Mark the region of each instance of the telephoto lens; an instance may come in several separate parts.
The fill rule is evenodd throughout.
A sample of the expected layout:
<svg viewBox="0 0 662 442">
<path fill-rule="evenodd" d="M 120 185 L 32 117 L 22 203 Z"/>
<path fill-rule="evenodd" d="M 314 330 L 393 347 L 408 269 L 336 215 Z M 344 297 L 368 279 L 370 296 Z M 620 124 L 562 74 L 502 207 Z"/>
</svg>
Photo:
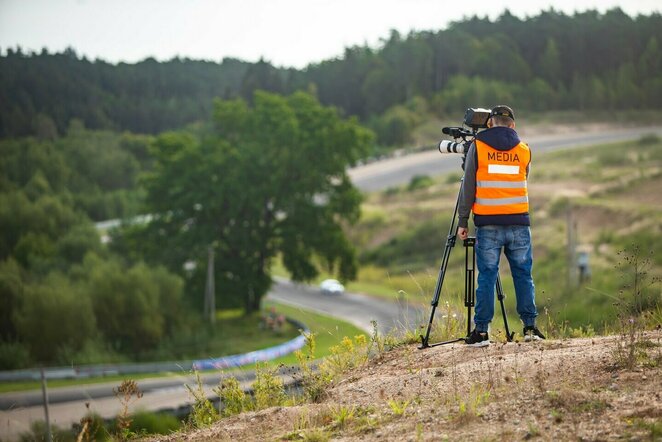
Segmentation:
<svg viewBox="0 0 662 442">
<path fill-rule="evenodd" d="M 439 144 L 438 148 L 441 153 L 450 153 L 465 154 L 468 149 L 466 145 L 462 143 L 450 141 L 451 140 L 442 140 Z"/>
</svg>

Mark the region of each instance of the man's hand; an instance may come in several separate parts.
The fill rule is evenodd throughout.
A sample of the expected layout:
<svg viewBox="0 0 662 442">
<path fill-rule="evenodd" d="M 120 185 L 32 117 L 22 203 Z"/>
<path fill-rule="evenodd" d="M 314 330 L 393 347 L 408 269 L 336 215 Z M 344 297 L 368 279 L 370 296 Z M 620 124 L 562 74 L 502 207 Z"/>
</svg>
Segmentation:
<svg viewBox="0 0 662 442">
<path fill-rule="evenodd" d="M 457 232 L 457 234 L 461 240 L 463 240 L 467 239 L 468 235 L 468 228 L 462 227 L 458 227 Z"/>
</svg>

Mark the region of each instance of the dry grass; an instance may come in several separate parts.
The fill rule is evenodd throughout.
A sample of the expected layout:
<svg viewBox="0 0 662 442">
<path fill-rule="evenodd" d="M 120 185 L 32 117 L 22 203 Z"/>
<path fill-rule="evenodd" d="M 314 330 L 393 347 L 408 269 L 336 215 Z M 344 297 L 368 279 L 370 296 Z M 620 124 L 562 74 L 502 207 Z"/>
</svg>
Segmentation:
<svg viewBox="0 0 662 442">
<path fill-rule="evenodd" d="M 196 441 L 217 440 L 249 441 L 266 440 L 519 440 L 537 437 L 543 440 L 584 440 L 645 439 L 658 437 L 662 406 L 662 369 L 659 364 L 639 365 L 630 370 L 614 369 L 611 350 L 620 337 L 597 337 L 538 343 L 494 344 L 484 349 L 468 348 L 462 345 L 444 346 L 421 350 L 408 346 L 389 351 L 348 372 L 334 383 L 323 403 L 271 408 L 257 412 L 250 412 L 224 419 L 208 429 L 161 438 L 165 441 L 186 440 Z M 662 331 L 646 333 L 645 338 L 652 357 L 658 353 L 662 340 Z"/>
</svg>

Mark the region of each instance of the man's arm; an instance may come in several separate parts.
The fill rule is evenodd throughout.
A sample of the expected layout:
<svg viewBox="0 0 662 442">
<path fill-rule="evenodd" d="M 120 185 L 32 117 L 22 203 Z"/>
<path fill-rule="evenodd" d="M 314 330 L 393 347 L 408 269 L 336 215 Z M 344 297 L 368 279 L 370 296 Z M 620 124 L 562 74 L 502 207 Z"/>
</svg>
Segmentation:
<svg viewBox="0 0 662 442">
<path fill-rule="evenodd" d="M 459 194 L 458 207 L 458 227 L 468 229 L 468 220 L 475 200 L 476 184 L 476 175 L 477 167 L 475 143 L 472 143 L 467 153 L 465 161 L 464 176 Z"/>
<path fill-rule="evenodd" d="M 526 178 L 528 179 L 530 172 L 530 168 L 532 160 L 531 148 L 529 144 L 527 142 L 527 146 L 529 147 L 529 155 L 530 153 L 529 162 L 526 168 Z"/>
</svg>

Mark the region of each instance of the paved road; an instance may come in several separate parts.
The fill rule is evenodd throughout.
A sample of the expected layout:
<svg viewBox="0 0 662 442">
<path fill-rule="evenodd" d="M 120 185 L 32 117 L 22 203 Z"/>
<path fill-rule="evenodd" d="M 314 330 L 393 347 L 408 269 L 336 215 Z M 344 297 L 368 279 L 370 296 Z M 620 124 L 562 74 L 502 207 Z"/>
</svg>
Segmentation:
<svg viewBox="0 0 662 442">
<path fill-rule="evenodd" d="M 373 331 L 371 320 L 377 322 L 379 332 L 383 334 L 395 330 L 401 330 L 405 327 L 415 326 L 417 320 L 420 320 L 422 312 L 404 303 L 400 303 L 353 293 L 345 293 L 341 295 L 323 295 L 320 290 L 316 288 L 294 283 L 284 279 L 277 279 L 267 298 L 278 302 L 340 318 L 349 322 L 369 333 Z"/>
<path fill-rule="evenodd" d="M 451 172 L 461 173 L 461 155 L 455 154 L 442 154 L 434 147 L 427 151 L 377 162 L 351 169 L 349 174 L 354 184 L 363 191 L 376 191 L 409 183 L 412 177 L 416 175 L 424 175 L 435 176 Z M 634 140 L 645 134 L 653 133 L 662 136 L 662 126 L 621 129 L 615 129 L 598 132 L 578 133 L 569 133 L 523 137 L 532 149 L 534 163 L 537 154 L 563 149 L 613 142 L 629 140 Z"/>
<path fill-rule="evenodd" d="M 49 413 L 51 424 L 63 429 L 71 428 L 73 424 L 79 423 L 81 418 L 85 416 L 89 409 L 105 419 L 112 419 L 121 412 L 121 404 L 111 391 L 119 385 L 119 382 L 49 389 Z M 196 378 L 190 373 L 182 373 L 181 375 L 170 378 L 149 379 L 138 381 L 139 388 L 144 393 L 143 397 L 131 404 L 128 410 L 132 413 L 139 410 L 166 411 L 181 415 L 193 401 L 185 385 L 196 389 Z M 44 420 L 44 411 L 41 391 L 33 392 L 1 394 L 2 405 L 0 413 L 0 441 L 17 441 L 21 433 L 30 432 L 30 422 Z M 201 374 L 202 388 L 208 397 L 213 395 L 212 389 L 220 384 L 221 377 L 220 373 Z M 253 373 L 235 372 L 234 375 L 244 388 L 248 388 L 253 381 Z M 281 373 L 286 383 L 292 381 L 291 373 L 284 368 Z M 12 406 L 11 400 L 16 401 Z"/>
</svg>

